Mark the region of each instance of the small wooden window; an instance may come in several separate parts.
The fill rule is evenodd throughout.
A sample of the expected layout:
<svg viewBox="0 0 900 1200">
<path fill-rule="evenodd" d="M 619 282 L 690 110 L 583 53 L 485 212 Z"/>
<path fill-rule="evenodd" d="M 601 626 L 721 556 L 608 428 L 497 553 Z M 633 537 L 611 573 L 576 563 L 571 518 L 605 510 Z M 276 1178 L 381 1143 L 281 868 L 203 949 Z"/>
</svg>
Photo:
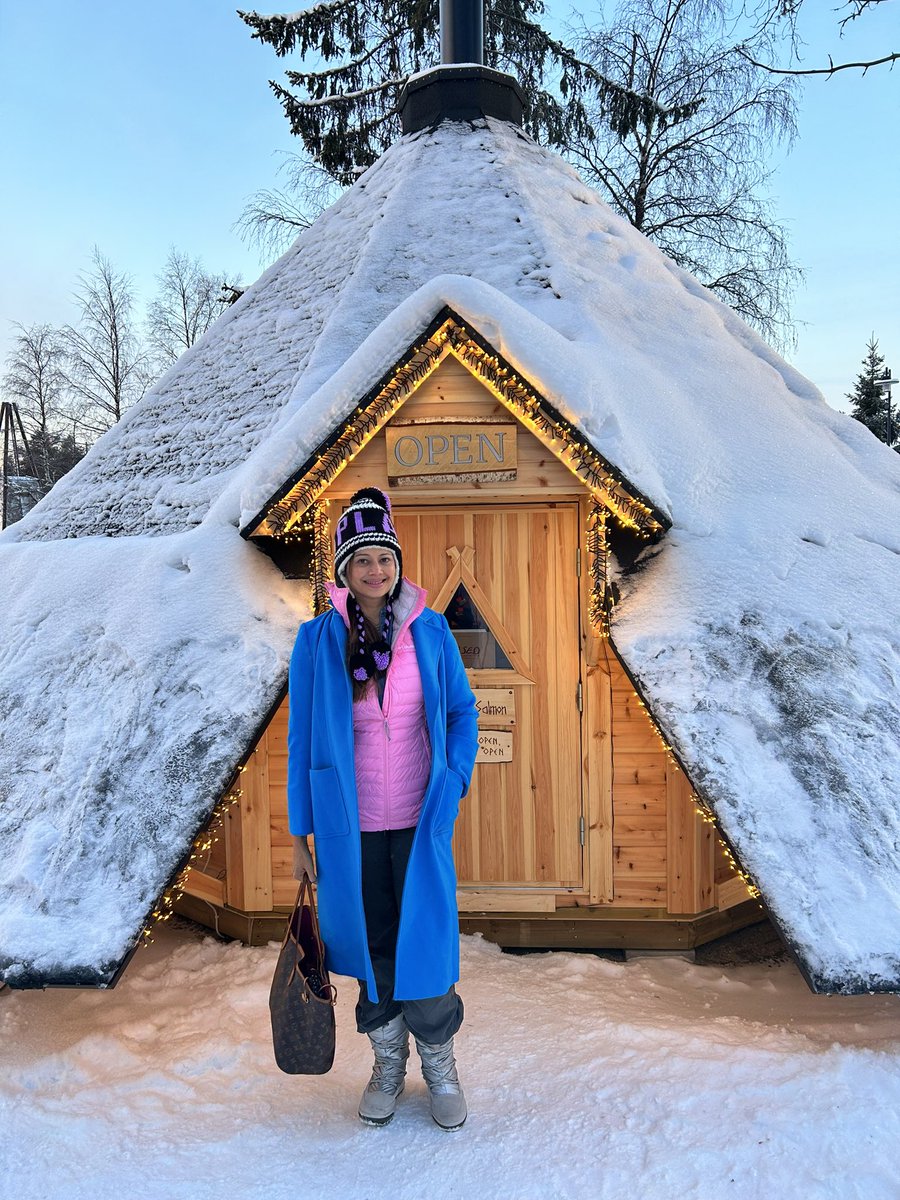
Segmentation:
<svg viewBox="0 0 900 1200">
<path fill-rule="evenodd" d="M 460 582 L 445 608 L 444 613 L 454 637 L 458 644 L 465 667 L 472 670 L 488 669 L 513 671 L 514 667 L 505 653 L 499 641 L 468 592 L 464 584 Z"/>
</svg>

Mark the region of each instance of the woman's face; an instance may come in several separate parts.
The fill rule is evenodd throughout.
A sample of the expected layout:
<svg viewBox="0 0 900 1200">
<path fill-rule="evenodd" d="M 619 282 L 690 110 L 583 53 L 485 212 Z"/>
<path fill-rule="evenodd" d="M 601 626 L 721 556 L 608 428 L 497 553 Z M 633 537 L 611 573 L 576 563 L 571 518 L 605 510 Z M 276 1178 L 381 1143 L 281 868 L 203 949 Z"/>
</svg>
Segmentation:
<svg viewBox="0 0 900 1200">
<path fill-rule="evenodd" d="M 384 599 L 390 592 L 394 585 L 396 577 L 396 568 L 394 556 L 388 549 L 372 547 L 356 552 L 351 558 L 346 574 L 348 585 L 356 598 L 372 600 Z"/>
</svg>

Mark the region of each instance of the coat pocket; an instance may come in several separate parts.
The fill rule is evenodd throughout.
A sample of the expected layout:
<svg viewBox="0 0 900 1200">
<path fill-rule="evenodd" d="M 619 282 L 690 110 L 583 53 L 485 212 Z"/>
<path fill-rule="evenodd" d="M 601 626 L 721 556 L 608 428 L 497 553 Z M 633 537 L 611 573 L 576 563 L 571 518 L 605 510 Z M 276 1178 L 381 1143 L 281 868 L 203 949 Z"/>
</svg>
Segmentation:
<svg viewBox="0 0 900 1200">
<path fill-rule="evenodd" d="M 339 779 L 334 767 L 321 768 L 309 771 L 313 814 L 313 835 L 316 840 L 349 834 L 350 827 Z"/>
<path fill-rule="evenodd" d="M 451 831 L 458 815 L 460 799 L 463 787 L 463 781 L 457 773 L 448 767 L 446 771 L 433 827 L 435 835 Z"/>
</svg>

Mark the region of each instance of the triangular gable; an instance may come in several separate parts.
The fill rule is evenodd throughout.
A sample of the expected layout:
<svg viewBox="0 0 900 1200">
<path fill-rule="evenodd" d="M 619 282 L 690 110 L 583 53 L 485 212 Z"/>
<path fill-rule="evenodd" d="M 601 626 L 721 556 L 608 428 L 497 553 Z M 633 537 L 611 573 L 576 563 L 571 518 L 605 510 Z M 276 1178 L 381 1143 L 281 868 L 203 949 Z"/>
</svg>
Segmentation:
<svg viewBox="0 0 900 1200">
<path fill-rule="evenodd" d="M 433 373 L 448 354 L 455 356 L 512 414 L 525 424 L 596 499 L 624 525 L 646 540 L 658 538 L 669 524 L 668 519 L 592 446 L 580 430 L 566 419 L 467 322 L 446 307 L 383 378 L 362 398 L 353 413 L 322 442 L 308 461 L 271 496 L 264 506 L 241 530 L 245 537 L 283 537 L 290 534 L 353 457 L 385 426 L 417 388 Z"/>
<path fill-rule="evenodd" d="M 647 544 L 660 538 L 671 522 L 594 449 L 578 428 L 568 421 L 466 321 L 446 306 L 392 368 L 366 393 L 349 418 L 340 424 L 300 469 L 280 487 L 241 532 L 246 538 L 291 539 L 304 534 L 312 549 L 311 574 L 316 614 L 329 606 L 323 583 L 331 574 L 331 539 L 325 514 L 318 501 L 346 467 L 387 424 L 422 385 L 451 354 L 536 437 L 593 497 L 587 546 L 592 580 L 589 617 L 599 636 L 608 640 L 614 599 L 609 577 L 610 553 L 608 531 L 609 519 Z M 443 612 L 459 585 L 464 587 L 521 680 L 533 682 L 531 670 L 477 582 L 466 546 L 456 549 L 446 580 L 430 604 Z M 729 840 L 694 787 L 691 798 L 704 819 L 717 826 L 719 838 L 734 867 L 747 884 L 750 896 L 760 895 L 756 885 L 739 864 Z M 690 774 L 671 745 L 640 686 L 625 668 L 666 751 L 688 779 Z"/>
</svg>

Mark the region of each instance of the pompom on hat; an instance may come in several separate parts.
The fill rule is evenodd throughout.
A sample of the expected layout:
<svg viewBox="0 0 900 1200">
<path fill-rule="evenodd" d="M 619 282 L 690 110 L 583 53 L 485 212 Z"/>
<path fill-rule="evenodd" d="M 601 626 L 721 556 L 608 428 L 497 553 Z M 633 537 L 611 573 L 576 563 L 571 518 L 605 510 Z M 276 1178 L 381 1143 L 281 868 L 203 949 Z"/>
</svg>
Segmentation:
<svg viewBox="0 0 900 1200">
<path fill-rule="evenodd" d="M 391 599 L 397 599 L 402 581 L 402 552 L 391 517 L 391 504 L 386 494 L 376 487 L 367 487 L 358 491 L 351 497 L 349 505 L 338 520 L 335 533 L 334 569 L 336 581 L 344 587 L 348 586 L 346 576 L 347 568 L 354 553 L 366 547 L 373 546 L 384 547 L 393 554 L 396 567 L 396 580 L 390 594 Z"/>
</svg>

